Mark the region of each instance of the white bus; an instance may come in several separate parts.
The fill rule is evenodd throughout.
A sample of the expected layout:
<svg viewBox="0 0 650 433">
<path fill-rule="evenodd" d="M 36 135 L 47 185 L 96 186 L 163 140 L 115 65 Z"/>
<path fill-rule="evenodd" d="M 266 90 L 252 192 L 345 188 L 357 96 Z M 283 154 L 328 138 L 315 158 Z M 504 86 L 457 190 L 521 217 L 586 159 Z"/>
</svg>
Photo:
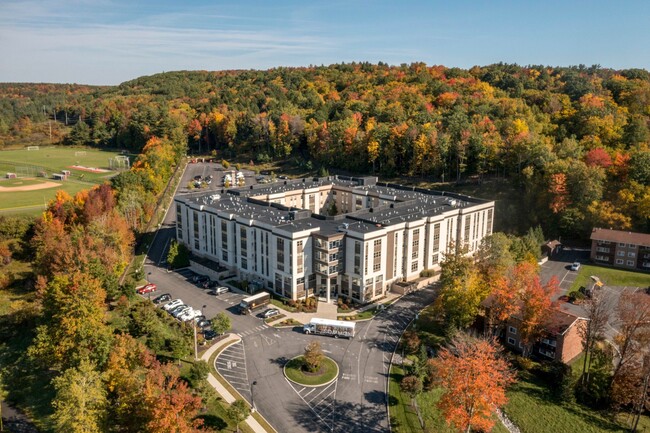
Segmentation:
<svg viewBox="0 0 650 433">
<path fill-rule="evenodd" d="M 270 303 L 271 298 L 269 292 L 262 292 L 246 298 L 245 298 L 240 302 L 239 307 L 239 314 L 249 314 L 254 311 Z"/>
<path fill-rule="evenodd" d="M 337 338 L 340 336 L 352 339 L 355 334 L 355 322 L 349 322 L 327 319 L 313 318 L 311 321 L 303 326 L 303 332 L 307 334 L 315 333 L 316 334 L 333 336 Z"/>
</svg>

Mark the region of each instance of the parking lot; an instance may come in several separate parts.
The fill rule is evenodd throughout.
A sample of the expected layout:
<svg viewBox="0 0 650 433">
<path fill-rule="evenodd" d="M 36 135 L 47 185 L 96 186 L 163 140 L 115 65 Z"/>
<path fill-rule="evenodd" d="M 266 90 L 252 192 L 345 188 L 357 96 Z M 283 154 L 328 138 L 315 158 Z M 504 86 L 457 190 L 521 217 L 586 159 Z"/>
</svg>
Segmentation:
<svg viewBox="0 0 650 433">
<path fill-rule="evenodd" d="M 251 401 L 251 387 L 247 373 L 245 352 L 243 342 L 239 341 L 222 351 L 215 360 L 215 366 L 219 373 L 241 394 L 249 401 Z"/>
</svg>

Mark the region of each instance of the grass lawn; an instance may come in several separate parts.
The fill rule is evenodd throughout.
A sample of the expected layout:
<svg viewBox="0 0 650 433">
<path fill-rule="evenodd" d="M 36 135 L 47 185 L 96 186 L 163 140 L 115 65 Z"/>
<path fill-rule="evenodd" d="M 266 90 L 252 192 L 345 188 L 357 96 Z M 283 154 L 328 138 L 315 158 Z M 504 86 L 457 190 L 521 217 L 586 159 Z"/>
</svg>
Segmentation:
<svg viewBox="0 0 650 433">
<path fill-rule="evenodd" d="M 299 356 L 288 361 L 284 368 L 285 375 L 292 381 L 305 385 L 315 386 L 327 383 L 334 379 L 338 374 L 339 371 L 338 366 L 334 360 L 324 356 L 320 372 L 316 373 L 307 373 L 302 370 L 303 362 L 303 357 Z"/>
<path fill-rule="evenodd" d="M 559 403 L 551 399 L 546 388 L 533 376 L 522 374 L 517 384 L 512 387 L 508 393 L 509 402 L 506 406 L 505 411 L 512 421 L 525 433 L 570 433 L 577 432 L 584 433 L 627 432 L 626 428 L 615 420 L 601 413 L 576 403 Z M 643 417 L 640 431 L 649 431 L 650 425 L 650 419 Z"/>
<path fill-rule="evenodd" d="M 30 191 L 0 192 L 0 212 L 6 210 L 13 212 L 13 213 L 38 209 L 38 213 L 42 212 L 47 202 L 54 198 L 56 191 L 63 190 L 72 196 L 82 190 L 91 188 L 91 185 L 82 183 L 63 181 L 59 187 Z"/>
<path fill-rule="evenodd" d="M 457 431 L 447 425 L 441 413 L 436 406 L 442 392 L 439 388 L 421 393 L 417 398 L 417 403 L 424 425 L 423 429 L 421 425 L 415 408 L 411 403 L 410 397 L 401 393 L 399 383 L 404 375 L 404 371 L 399 365 L 393 365 L 391 369 L 389 387 L 390 422 L 395 433 L 418 433 L 422 432 L 453 433 Z M 495 433 L 507 433 L 507 430 L 498 420 L 492 431 Z"/>
<path fill-rule="evenodd" d="M 12 179 L 0 179 L 0 186 L 5 187 L 15 187 L 35 185 L 43 183 L 45 180 L 38 179 L 32 178 L 16 178 Z"/>
<path fill-rule="evenodd" d="M 16 150 L 6 150 L 0 151 L 0 174 L 11 172 L 25 175 L 29 173 L 31 177 L 35 176 L 39 170 L 45 170 L 48 175 L 65 169 L 71 171 L 71 180 L 61 182 L 61 187 L 32 191 L 0 192 L 0 211 L 6 212 L 35 215 L 42 211 L 45 203 L 53 198 L 57 190 L 62 189 L 72 195 L 84 189 L 89 189 L 93 183 L 98 184 L 104 182 L 117 173 L 116 171 L 96 173 L 71 168 L 72 165 L 80 165 L 108 169 L 110 159 L 119 154 L 119 152 L 107 151 L 93 149 L 58 146 L 56 147 L 42 147 L 38 151 Z M 17 182 L 23 182 L 22 185 L 30 185 L 40 182 L 40 179 L 30 180 L 14 179 L 0 182 L 1 186 L 9 186 L 8 181 L 18 186 Z M 130 154 L 131 162 L 135 161 L 135 156 Z M 76 152 L 85 152 L 85 155 L 75 155 Z M 77 182 L 73 180 L 82 180 L 85 182 Z"/>
<path fill-rule="evenodd" d="M 583 264 L 580 269 L 577 276 L 570 289 L 569 292 L 577 291 L 582 286 L 589 287 L 591 281 L 590 276 L 594 275 L 599 277 L 604 284 L 608 286 L 625 286 L 646 287 L 650 285 L 650 274 L 611 268 L 587 264 Z"/>
<path fill-rule="evenodd" d="M 419 317 L 415 324 L 419 336 L 423 344 L 436 348 L 445 343 L 446 338 L 444 334 L 443 324 L 439 321 L 435 311 L 434 304 L 428 306 L 419 313 Z"/>
</svg>

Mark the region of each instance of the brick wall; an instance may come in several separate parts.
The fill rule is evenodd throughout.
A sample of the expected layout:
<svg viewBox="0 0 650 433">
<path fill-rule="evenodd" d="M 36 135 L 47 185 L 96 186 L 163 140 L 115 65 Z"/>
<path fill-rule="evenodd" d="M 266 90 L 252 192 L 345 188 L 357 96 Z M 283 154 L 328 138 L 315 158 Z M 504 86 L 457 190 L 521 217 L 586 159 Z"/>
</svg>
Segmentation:
<svg viewBox="0 0 650 433">
<path fill-rule="evenodd" d="M 564 335 L 558 335 L 558 350 L 560 353 L 556 355 L 556 359 L 561 361 L 567 363 L 579 355 L 582 351 L 582 338 L 579 330 L 585 326 L 585 321 L 579 318 L 569 329 Z"/>
</svg>

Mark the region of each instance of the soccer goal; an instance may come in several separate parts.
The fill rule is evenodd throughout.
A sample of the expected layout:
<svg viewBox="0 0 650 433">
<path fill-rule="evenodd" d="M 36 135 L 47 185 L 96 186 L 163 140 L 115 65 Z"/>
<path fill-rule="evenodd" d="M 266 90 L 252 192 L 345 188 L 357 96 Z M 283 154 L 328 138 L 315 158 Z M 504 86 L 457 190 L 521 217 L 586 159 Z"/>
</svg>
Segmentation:
<svg viewBox="0 0 650 433">
<path fill-rule="evenodd" d="M 38 146 L 27 146 L 27 151 L 33 151 L 38 150 L 41 148 Z"/>
<path fill-rule="evenodd" d="M 75 157 L 82 157 L 86 156 L 87 152 L 85 151 L 75 151 Z"/>
<path fill-rule="evenodd" d="M 112 170 L 126 170 L 130 168 L 130 161 L 128 156 L 120 155 L 118 155 L 114 157 L 109 159 L 109 168 Z"/>
</svg>

